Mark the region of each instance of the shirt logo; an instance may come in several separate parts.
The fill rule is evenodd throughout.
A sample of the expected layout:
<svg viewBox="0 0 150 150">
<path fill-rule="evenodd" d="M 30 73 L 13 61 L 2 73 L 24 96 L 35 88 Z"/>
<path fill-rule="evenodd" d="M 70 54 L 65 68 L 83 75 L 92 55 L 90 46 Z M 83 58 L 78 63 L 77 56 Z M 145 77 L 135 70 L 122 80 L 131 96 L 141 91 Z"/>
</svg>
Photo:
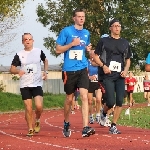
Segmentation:
<svg viewBox="0 0 150 150">
<path fill-rule="evenodd" d="M 71 37 L 78 38 L 78 36 L 71 35 L 73 36 Z"/>
</svg>

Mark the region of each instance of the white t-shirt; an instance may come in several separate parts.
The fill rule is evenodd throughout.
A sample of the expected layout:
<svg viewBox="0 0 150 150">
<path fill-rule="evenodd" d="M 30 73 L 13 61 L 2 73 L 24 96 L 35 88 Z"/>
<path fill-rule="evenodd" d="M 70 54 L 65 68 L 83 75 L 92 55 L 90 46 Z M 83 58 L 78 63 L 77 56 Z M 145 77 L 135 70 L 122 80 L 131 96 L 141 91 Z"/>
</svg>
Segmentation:
<svg viewBox="0 0 150 150">
<path fill-rule="evenodd" d="M 43 82 L 41 72 L 41 54 L 46 55 L 41 51 L 43 50 L 36 48 L 34 48 L 30 51 L 28 51 L 22 50 L 16 54 L 20 57 L 19 58 L 19 60 L 21 64 L 21 70 L 25 71 L 25 74 L 21 77 L 20 78 L 20 88 L 27 87 L 33 87 L 42 86 L 43 84 Z M 13 60 L 14 62 L 17 61 L 17 59 L 15 61 Z M 45 59 L 47 57 L 43 58 Z M 17 56 L 16 59 L 17 58 L 18 58 Z M 13 66 L 13 63 L 12 64 Z"/>
</svg>

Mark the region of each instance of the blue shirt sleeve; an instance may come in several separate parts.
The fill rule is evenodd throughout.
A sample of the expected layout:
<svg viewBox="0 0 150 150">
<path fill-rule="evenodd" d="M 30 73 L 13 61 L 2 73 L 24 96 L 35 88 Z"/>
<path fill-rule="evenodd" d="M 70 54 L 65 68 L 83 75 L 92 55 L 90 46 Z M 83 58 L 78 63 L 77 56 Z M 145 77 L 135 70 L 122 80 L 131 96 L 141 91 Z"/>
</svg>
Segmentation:
<svg viewBox="0 0 150 150">
<path fill-rule="evenodd" d="M 146 59 L 146 64 L 150 64 L 150 53 L 149 53 Z"/>
<path fill-rule="evenodd" d="M 63 31 L 62 29 L 56 41 L 57 44 L 63 46 L 65 45 L 67 37 L 67 33 L 64 27 Z"/>
</svg>

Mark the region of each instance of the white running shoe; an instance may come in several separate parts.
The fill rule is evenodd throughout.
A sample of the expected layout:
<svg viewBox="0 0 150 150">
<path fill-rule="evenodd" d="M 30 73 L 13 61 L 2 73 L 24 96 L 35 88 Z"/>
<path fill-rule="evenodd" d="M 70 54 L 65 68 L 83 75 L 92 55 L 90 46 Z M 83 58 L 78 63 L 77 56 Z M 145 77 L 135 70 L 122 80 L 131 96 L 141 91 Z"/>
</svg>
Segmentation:
<svg viewBox="0 0 150 150">
<path fill-rule="evenodd" d="M 92 124 L 94 123 L 94 118 L 92 117 L 90 117 L 90 119 L 89 123 Z"/>
<path fill-rule="evenodd" d="M 96 116 L 96 118 L 95 119 L 98 124 L 100 123 L 100 116 Z"/>
<path fill-rule="evenodd" d="M 106 117 L 106 121 L 104 125 L 106 127 L 111 127 L 111 122 L 108 117 Z"/>
<path fill-rule="evenodd" d="M 98 123 L 102 126 L 104 126 L 106 122 L 107 118 L 107 116 L 105 117 L 102 112 L 100 115 L 100 123 Z"/>
</svg>

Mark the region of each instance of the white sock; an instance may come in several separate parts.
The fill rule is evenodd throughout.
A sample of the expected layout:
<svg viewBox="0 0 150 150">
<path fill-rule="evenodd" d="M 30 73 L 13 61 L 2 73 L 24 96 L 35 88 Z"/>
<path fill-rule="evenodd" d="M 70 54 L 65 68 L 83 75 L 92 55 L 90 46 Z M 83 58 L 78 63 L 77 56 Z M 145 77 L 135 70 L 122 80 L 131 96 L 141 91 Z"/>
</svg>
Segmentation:
<svg viewBox="0 0 150 150">
<path fill-rule="evenodd" d="M 93 118 L 93 114 L 92 115 L 91 113 L 90 118 Z"/>
<path fill-rule="evenodd" d="M 100 115 L 100 113 L 98 113 L 95 115 L 99 117 Z"/>
<path fill-rule="evenodd" d="M 40 122 L 40 119 L 36 119 L 36 122 Z"/>
</svg>

